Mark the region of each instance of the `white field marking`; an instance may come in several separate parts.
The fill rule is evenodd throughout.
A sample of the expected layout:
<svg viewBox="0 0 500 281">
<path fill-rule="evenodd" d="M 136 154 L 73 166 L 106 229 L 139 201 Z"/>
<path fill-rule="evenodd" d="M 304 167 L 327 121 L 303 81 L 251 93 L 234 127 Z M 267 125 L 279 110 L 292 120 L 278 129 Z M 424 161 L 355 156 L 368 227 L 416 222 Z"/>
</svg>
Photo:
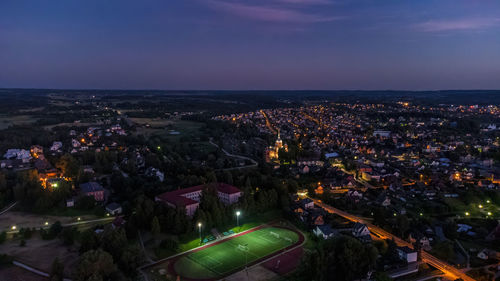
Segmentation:
<svg viewBox="0 0 500 281">
<path fill-rule="evenodd" d="M 221 273 L 214 269 L 210 267 L 207 267 L 207 265 L 203 264 L 202 261 L 205 257 L 200 258 L 200 260 L 193 258 L 189 255 L 188 254 L 187 259 L 190 260 L 195 263 L 208 270 L 208 271 L 212 271 L 214 273 L 218 275 L 222 275 Z"/>
<path fill-rule="evenodd" d="M 279 239 L 280 238 L 279 234 L 274 232 L 270 231 L 270 234 L 275 237 Z"/>
<path fill-rule="evenodd" d="M 259 238 L 266 241 L 270 243 L 276 244 L 277 240 L 273 241 L 264 236 L 259 236 Z"/>
<path fill-rule="evenodd" d="M 216 259 L 211 257 L 212 256 L 206 256 L 202 259 L 209 259 L 211 261 L 215 262 L 218 266 L 222 265 L 222 263 Z"/>
</svg>

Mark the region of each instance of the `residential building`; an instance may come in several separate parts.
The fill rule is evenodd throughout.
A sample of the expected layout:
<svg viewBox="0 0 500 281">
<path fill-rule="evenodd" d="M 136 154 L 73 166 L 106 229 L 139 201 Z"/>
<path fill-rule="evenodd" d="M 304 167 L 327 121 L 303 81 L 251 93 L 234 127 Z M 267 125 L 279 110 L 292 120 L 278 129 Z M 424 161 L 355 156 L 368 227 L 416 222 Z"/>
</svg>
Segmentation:
<svg viewBox="0 0 500 281">
<path fill-rule="evenodd" d="M 99 183 L 95 182 L 88 182 L 86 183 L 80 184 L 80 189 L 82 194 L 86 196 L 93 196 L 96 201 L 104 201 L 104 189 Z"/>
</svg>

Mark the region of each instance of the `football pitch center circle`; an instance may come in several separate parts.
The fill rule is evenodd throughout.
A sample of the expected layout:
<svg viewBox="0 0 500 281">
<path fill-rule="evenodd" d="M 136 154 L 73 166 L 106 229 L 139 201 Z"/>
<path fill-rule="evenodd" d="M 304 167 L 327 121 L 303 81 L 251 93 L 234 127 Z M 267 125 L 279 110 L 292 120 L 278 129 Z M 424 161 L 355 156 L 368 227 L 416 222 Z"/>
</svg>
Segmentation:
<svg viewBox="0 0 500 281">
<path fill-rule="evenodd" d="M 292 248 L 301 243 L 304 239 L 303 235 L 297 231 L 288 228 L 273 226 L 269 226 L 233 236 L 225 240 L 220 241 L 181 256 L 173 263 L 173 271 L 184 280 L 211 280 L 223 277 L 229 275 L 257 262 L 275 255 L 284 250 Z"/>
</svg>

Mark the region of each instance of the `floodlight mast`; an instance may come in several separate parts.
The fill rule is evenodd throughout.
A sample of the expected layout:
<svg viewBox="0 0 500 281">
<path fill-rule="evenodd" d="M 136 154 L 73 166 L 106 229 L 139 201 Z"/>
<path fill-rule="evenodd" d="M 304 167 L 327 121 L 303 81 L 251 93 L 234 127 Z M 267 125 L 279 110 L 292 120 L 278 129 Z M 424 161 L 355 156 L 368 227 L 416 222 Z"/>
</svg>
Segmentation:
<svg viewBox="0 0 500 281">
<path fill-rule="evenodd" d="M 200 246 L 202 244 L 201 235 L 201 230 L 202 224 L 200 221 L 198 224 L 199 232 Z"/>
<path fill-rule="evenodd" d="M 236 212 L 237 224 L 238 229 L 239 227 L 239 217 L 241 214 L 241 212 L 239 211 Z"/>
</svg>

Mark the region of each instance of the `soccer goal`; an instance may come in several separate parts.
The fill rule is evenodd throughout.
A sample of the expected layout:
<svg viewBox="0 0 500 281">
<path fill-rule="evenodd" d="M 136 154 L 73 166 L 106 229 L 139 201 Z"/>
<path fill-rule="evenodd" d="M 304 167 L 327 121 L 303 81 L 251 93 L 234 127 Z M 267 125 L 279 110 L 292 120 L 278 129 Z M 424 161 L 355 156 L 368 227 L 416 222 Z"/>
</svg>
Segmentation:
<svg viewBox="0 0 500 281">
<path fill-rule="evenodd" d="M 248 251 L 248 246 L 243 245 L 239 244 L 238 244 L 237 248 L 242 251 Z"/>
<path fill-rule="evenodd" d="M 277 233 L 270 231 L 270 235 L 274 236 L 274 237 L 279 239 L 280 237 L 281 236 Z"/>
</svg>

